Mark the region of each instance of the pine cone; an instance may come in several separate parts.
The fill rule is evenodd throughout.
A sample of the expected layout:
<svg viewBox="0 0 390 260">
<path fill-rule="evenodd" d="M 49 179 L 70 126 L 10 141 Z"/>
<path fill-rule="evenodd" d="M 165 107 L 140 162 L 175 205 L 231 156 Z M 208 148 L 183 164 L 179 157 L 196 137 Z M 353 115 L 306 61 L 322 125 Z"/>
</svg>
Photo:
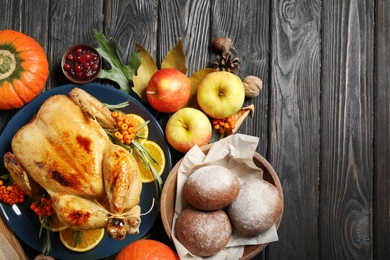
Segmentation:
<svg viewBox="0 0 390 260">
<path fill-rule="evenodd" d="M 230 51 L 225 53 L 224 53 L 221 55 L 217 55 L 214 64 L 214 68 L 220 71 L 227 71 L 236 74 L 238 69 L 240 68 L 240 61 L 238 55 L 232 55 L 232 52 Z"/>
</svg>

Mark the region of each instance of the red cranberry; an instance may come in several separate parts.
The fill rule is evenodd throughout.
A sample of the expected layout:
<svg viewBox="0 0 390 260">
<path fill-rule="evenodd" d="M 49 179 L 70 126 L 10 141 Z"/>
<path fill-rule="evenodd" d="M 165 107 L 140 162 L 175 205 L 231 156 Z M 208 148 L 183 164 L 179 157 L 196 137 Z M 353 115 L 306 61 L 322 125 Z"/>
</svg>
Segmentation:
<svg viewBox="0 0 390 260">
<path fill-rule="evenodd" d="M 69 71 L 71 69 L 71 65 L 67 63 L 64 64 L 64 69 L 65 71 Z"/>
<path fill-rule="evenodd" d="M 82 71 L 82 66 L 78 64 L 76 64 L 74 68 L 75 71 L 78 72 Z"/>
<path fill-rule="evenodd" d="M 91 69 L 94 71 L 98 70 L 99 67 L 98 64 L 94 63 L 93 65 L 92 63 Z"/>
<path fill-rule="evenodd" d="M 80 71 L 76 73 L 76 77 L 81 79 L 82 78 L 84 77 L 84 73 L 81 71 Z"/>
<path fill-rule="evenodd" d="M 63 69 L 73 77 L 80 79 L 88 79 L 96 75 L 98 71 L 100 62 L 98 54 L 91 50 L 86 48 L 78 48 L 72 51 L 67 57 L 66 61 L 63 67 Z"/>
</svg>

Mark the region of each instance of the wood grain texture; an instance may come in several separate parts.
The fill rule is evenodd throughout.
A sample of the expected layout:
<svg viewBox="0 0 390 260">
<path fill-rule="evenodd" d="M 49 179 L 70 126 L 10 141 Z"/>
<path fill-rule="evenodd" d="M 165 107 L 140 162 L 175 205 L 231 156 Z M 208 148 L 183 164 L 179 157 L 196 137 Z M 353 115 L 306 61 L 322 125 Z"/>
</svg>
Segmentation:
<svg viewBox="0 0 390 260">
<path fill-rule="evenodd" d="M 106 1 L 105 6 L 104 32 L 107 37 L 111 37 L 116 40 L 119 54 L 123 59 L 123 64 L 128 64 L 130 56 L 135 50 L 135 44 L 137 43 L 141 45 L 155 58 L 157 49 L 157 28 L 158 18 L 157 14 L 158 8 L 157 1 L 144 1 L 140 0 L 134 1 L 118 1 L 112 0 L 110 1 Z"/>
<path fill-rule="evenodd" d="M 159 3 L 159 20 L 158 49 L 158 54 L 157 59 L 159 64 L 171 48 L 175 46 L 180 38 L 183 44 L 184 50 L 186 57 L 186 63 L 188 70 L 187 74 L 190 75 L 198 70 L 208 66 L 208 60 L 210 43 L 209 39 L 210 17 L 210 5 L 209 0 L 192 1 L 188 0 L 161 0 Z"/>
<path fill-rule="evenodd" d="M 373 127 L 373 68 L 372 13 L 373 9 L 372 2 L 351 0 L 349 1 L 330 1 L 323 4 L 323 51 L 322 104 L 321 155 L 322 165 L 321 170 L 320 227 L 321 255 L 326 259 L 333 259 L 341 257 L 347 259 L 368 259 L 372 257 L 373 246 L 371 233 L 372 227 L 372 191 L 373 153 L 372 149 Z"/>
<path fill-rule="evenodd" d="M 376 39 L 375 49 L 376 85 L 374 89 L 375 101 L 375 111 L 374 145 L 375 149 L 374 152 L 375 156 L 374 165 L 374 214 L 374 233 L 373 237 L 374 259 L 390 259 L 390 190 L 390 102 L 390 90 L 389 86 L 390 78 L 390 59 L 389 55 L 390 43 L 390 32 L 389 28 L 390 20 L 390 6 L 389 1 L 379 0 L 377 3 L 376 14 L 377 12 L 376 23 Z"/>
<path fill-rule="evenodd" d="M 320 19 L 319 6 L 320 1 L 295 1 L 279 0 L 273 1 L 272 12 L 272 61 L 270 113 L 270 161 L 279 175 L 283 187 L 285 199 L 285 211 L 279 231 L 279 243 L 270 246 L 268 251 L 271 259 L 317 259 L 319 255 L 318 227 L 318 186 L 319 172 L 320 90 L 320 52 L 319 23 Z"/>
<path fill-rule="evenodd" d="M 213 1 L 211 12 L 211 42 L 218 37 L 226 37 L 232 39 L 234 49 L 241 61 L 240 68 L 237 75 L 242 79 L 249 75 L 253 75 L 261 78 L 263 85 L 263 89 L 259 96 L 253 99 L 246 98 L 244 106 L 254 104 L 255 108 L 254 112 L 244 121 L 244 125 L 237 132 L 247 134 L 251 134 L 259 137 L 259 145 L 257 151 L 266 157 L 268 148 L 268 109 L 269 87 L 268 74 L 269 76 L 269 63 L 270 21 L 270 1 L 262 1 L 261 5 L 255 0 L 249 1 Z M 215 60 L 215 53 L 212 53 L 211 61 Z"/>
</svg>

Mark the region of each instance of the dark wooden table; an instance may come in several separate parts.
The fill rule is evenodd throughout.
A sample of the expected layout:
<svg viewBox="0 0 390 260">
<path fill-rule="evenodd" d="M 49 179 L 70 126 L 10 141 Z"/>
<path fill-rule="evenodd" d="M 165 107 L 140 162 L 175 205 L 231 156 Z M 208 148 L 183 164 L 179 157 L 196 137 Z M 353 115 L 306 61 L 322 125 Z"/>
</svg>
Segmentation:
<svg viewBox="0 0 390 260">
<path fill-rule="evenodd" d="M 252 74 L 263 79 L 263 92 L 255 99 L 245 101 L 255 105 L 254 117 L 246 120 L 238 132 L 260 137 L 260 144 L 257 151 L 269 160 L 279 175 L 284 190 L 285 208 L 279 232 L 279 241 L 271 244 L 255 259 L 390 259 L 390 105 L 390 58 L 389 1 L 381 0 L 370 1 L 356 0 L 335 1 L 303 0 L 247 1 L 183 0 L 144 1 L 84 0 L 61 1 L 39 0 L 0 0 L 0 29 L 14 29 L 35 38 L 44 48 L 50 64 L 50 76 L 46 86 L 46 91 L 69 82 L 61 74 L 60 63 L 61 54 L 71 45 L 77 43 L 97 44 L 92 32 L 93 28 L 116 40 L 124 62 L 134 50 L 135 43 L 139 43 L 147 49 L 159 63 L 169 50 L 181 38 L 184 45 L 189 73 L 211 66 L 215 56 L 210 47 L 213 39 L 219 36 L 231 37 L 241 60 L 240 78 Z M 0 112 L 0 133 L 17 110 Z M 164 241 L 167 239 L 159 221 L 154 228 L 154 234 Z M 166 121 L 159 119 L 162 127 Z"/>
</svg>

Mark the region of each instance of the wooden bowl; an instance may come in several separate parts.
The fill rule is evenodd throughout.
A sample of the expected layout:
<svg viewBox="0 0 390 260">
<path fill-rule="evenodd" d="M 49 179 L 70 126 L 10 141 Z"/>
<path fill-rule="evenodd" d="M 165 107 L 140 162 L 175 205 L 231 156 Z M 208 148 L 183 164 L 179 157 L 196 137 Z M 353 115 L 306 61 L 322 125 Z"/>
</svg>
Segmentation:
<svg viewBox="0 0 390 260">
<path fill-rule="evenodd" d="M 165 182 L 161 197 L 161 208 L 160 208 L 163 225 L 168 237 L 172 240 L 171 234 L 172 230 L 172 225 L 175 209 L 175 203 L 177 183 L 177 176 L 179 167 L 183 159 L 181 159 L 172 169 L 167 178 Z M 283 199 L 283 193 L 280 181 L 275 171 L 266 159 L 256 152 L 253 157 L 253 160 L 256 166 L 257 166 L 263 170 L 263 179 L 267 181 L 276 186 Z M 243 255 L 242 260 L 247 260 L 251 259 L 265 249 L 268 243 L 264 244 L 256 245 L 251 245 L 245 246 Z M 201 147 L 201 149 L 206 155 L 212 145 L 208 145 Z M 277 229 L 279 228 L 283 213 L 283 208 L 280 216 L 275 224 Z"/>
<path fill-rule="evenodd" d="M 86 44 L 77 44 L 68 48 L 63 55 L 61 62 L 61 68 L 63 73 L 66 77 L 68 79 L 74 83 L 79 84 L 85 84 L 90 82 L 96 79 L 102 67 L 102 57 L 94 47 L 90 45 Z M 94 56 L 95 61 L 90 60 L 86 61 L 76 60 L 75 57 L 83 54 L 78 54 L 74 53 L 79 49 L 82 50 L 82 53 L 88 52 Z M 82 69 L 84 77 L 79 78 L 73 73 L 76 73 L 74 67 L 76 64 L 80 65 Z M 73 64 L 68 66 L 73 68 L 66 70 L 64 66 L 67 62 Z M 71 62 L 67 60 L 70 54 L 73 57 Z M 86 69 L 83 64 L 87 64 L 90 69 Z M 93 62 L 96 67 L 92 70 L 91 68 Z M 89 65 L 86 63 L 92 63 Z"/>
</svg>

